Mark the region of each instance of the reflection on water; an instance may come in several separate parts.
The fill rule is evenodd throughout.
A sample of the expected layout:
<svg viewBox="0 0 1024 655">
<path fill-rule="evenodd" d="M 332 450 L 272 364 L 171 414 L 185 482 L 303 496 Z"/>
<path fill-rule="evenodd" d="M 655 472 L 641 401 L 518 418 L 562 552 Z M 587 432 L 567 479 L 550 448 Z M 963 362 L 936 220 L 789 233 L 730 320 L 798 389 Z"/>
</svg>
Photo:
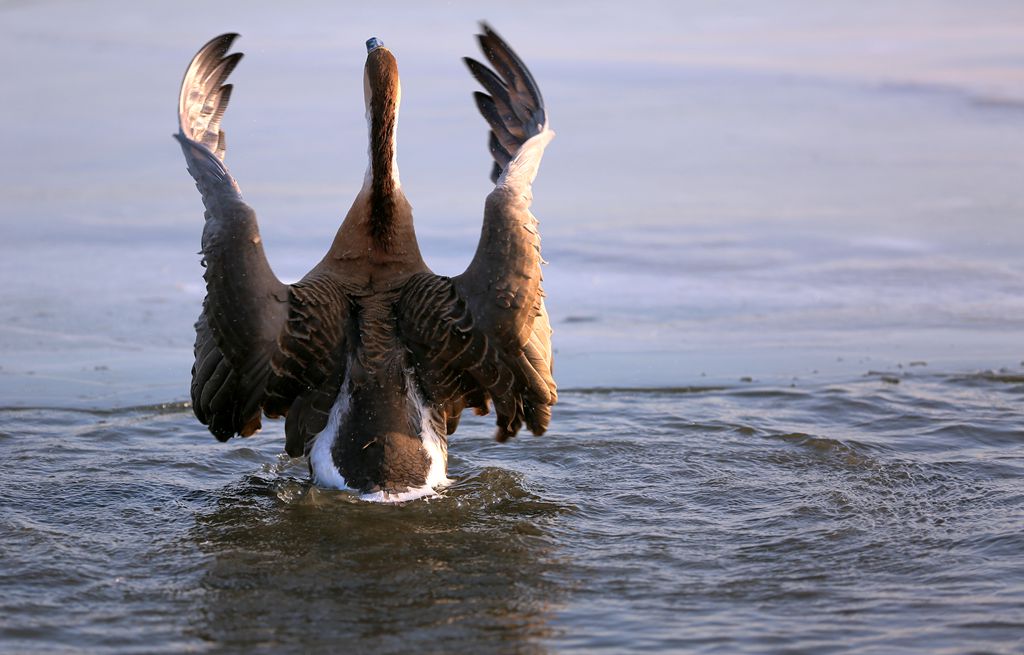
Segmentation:
<svg viewBox="0 0 1024 655">
<path fill-rule="evenodd" d="M 849 651 L 853 653 L 1011 651 L 1020 645 L 1024 577 L 1020 573 L 1024 417 L 1020 376 L 1013 372 L 949 375 L 914 369 L 885 371 L 898 385 L 871 375 L 833 383 L 777 387 L 748 383 L 726 387 L 564 392 L 550 434 L 495 444 L 487 417 L 468 417 L 452 444 L 451 475 L 458 481 L 439 498 L 394 506 L 359 502 L 350 494 L 309 487 L 305 461 L 284 458 L 279 423 L 252 439 L 216 444 L 183 405 L 88 412 L 48 409 L 0 409 L 0 554 L 0 648 L 20 654 L 79 648 L 98 653 L 153 651 L 273 652 L 341 650 L 391 652 L 684 652 L 704 649 L 739 653 Z"/>
<path fill-rule="evenodd" d="M 203 591 L 195 633 L 205 641 L 244 649 L 311 648 L 333 643 L 355 651 L 400 652 L 413 643 L 427 645 L 427 651 L 476 652 L 482 643 L 499 652 L 527 652 L 543 650 L 537 641 L 554 635 L 548 620 L 564 600 L 566 570 L 547 526 L 566 510 L 525 490 L 519 477 L 499 469 L 485 469 L 452 487 L 442 498 L 395 507 L 364 503 L 344 493 L 319 490 L 295 479 L 271 480 L 251 476 L 219 492 L 213 510 L 200 514 L 189 536 L 212 559 L 200 582 Z"/>
</svg>

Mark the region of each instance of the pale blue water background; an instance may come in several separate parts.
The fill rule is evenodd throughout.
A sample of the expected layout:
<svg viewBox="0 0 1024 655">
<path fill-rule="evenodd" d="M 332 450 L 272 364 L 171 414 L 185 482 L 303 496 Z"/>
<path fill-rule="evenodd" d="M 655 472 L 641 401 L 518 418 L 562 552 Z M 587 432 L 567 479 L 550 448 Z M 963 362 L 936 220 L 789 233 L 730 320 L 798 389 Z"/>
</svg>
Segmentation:
<svg viewBox="0 0 1024 655">
<path fill-rule="evenodd" d="M 590 3 L 334 5 L 10 2 L 1 4 L 0 207 L 0 443 L 8 455 L 0 470 L 0 650 L 19 651 L 335 650 L 340 643 L 378 650 L 812 652 L 1021 652 L 1024 631 L 1022 337 L 1024 318 L 1024 6 L 1014 3 Z M 355 505 L 307 487 L 303 463 L 280 460 L 280 425 L 253 441 L 216 445 L 186 408 L 193 322 L 203 295 L 197 255 L 202 209 L 174 142 L 176 86 L 192 52 L 216 32 L 239 30 L 244 53 L 228 118 L 228 162 L 258 213 L 270 259 L 281 277 L 295 280 L 322 255 L 362 179 L 366 153 L 360 78 L 366 37 L 377 35 L 396 53 L 404 81 L 398 157 L 425 256 L 437 273 L 460 273 L 475 247 L 488 170 L 484 127 L 470 99 L 474 86 L 458 57 L 474 53 L 476 19 L 487 18 L 519 50 L 541 85 L 558 135 L 543 163 L 534 209 L 542 222 L 558 381 L 565 390 L 548 437 L 496 447 L 486 421 L 469 421 L 454 438 L 452 472 L 461 481 L 444 500 L 391 510 Z"/>
</svg>

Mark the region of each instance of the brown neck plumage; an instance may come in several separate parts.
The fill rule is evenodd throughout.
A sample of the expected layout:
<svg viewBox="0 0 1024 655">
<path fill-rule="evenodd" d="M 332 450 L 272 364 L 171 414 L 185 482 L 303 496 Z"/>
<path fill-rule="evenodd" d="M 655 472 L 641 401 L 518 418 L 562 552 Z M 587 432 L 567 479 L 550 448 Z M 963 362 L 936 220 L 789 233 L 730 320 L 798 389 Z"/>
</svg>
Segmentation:
<svg viewBox="0 0 1024 655">
<path fill-rule="evenodd" d="M 398 185 L 395 161 L 395 143 L 397 116 L 400 93 L 397 65 L 394 56 L 382 46 L 369 54 L 366 65 L 366 75 L 369 97 L 370 164 L 371 184 L 369 202 L 369 230 L 374 243 L 385 251 L 390 251 L 395 233 L 396 193 Z"/>
</svg>

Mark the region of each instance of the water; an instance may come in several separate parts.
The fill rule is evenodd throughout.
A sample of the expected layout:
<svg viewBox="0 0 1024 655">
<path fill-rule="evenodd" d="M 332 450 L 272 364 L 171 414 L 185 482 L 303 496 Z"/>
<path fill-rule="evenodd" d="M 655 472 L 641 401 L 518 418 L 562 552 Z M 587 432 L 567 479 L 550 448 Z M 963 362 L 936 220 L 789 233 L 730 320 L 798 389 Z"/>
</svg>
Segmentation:
<svg viewBox="0 0 1024 655">
<path fill-rule="evenodd" d="M 1024 264 L 1024 195 L 1024 16 L 1018 3 L 989 2 L 983 10 L 940 0 L 878 7 L 851 2 L 558 4 L 484 8 L 429 4 L 377 7 L 239 5 L 0 3 L 4 87 L 20 93 L 0 108 L 0 281 L 0 622 L 0 652 L 312 652 L 345 649 L 387 652 L 704 652 L 1007 653 L 1024 651 L 1024 410 Z M 541 83 L 557 133 L 534 191 L 544 237 L 560 396 L 549 435 L 497 445 L 488 418 L 466 417 L 451 445 L 451 488 L 434 500 L 386 508 L 308 486 L 305 461 L 284 458 L 282 425 L 271 422 L 259 437 L 218 445 L 186 406 L 192 327 L 203 294 L 197 257 L 201 206 L 170 135 L 177 85 L 191 52 L 217 31 L 240 30 L 243 61 L 228 117 L 229 163 L 259 214 L 270 259 L 281 277 L 294 281 L 321 256 L 363 176 L 364 129 L 359 79 L 366 37 L 378 35 L 396 52 L 404 79 L 399 156 L 425 258 L 439 274 L 461 272 L 475 245 L 488 168 L 482 130 L 458 56 L 472 53 L 472 22 L 484 14 L 518 48 Z"/>
<path fill-rule="evenodd" d="M 182 404 L 98 412 L 6 409 L 0 416 L 0 445 L 4 449 L 3 610 L 4 641 L 9 651 L 81 649 L 91 652 L 214 650 L 264 652 L 331 650 L 337 646 L 382 652 L 475 650 L 503 652 L 666 650 L 717 652 L 1012 652 L 1022 647 L 1022 450 L 1019 431 L 1024 376 L 954 376 L 914 372 L 892 383 L 876 377 L 808 388 L 769 388 L 566 391 L 552 433 L 503 447 L 489 440 L 482 419 L 474 419 L 452 449 L 453 486 L 441 498 L 394 507 L 363 503 L 346 494 L 309 487 L 305 465 L 280 455 L 281 429 L 226 449 L 212 442 Z"/>
</svg>

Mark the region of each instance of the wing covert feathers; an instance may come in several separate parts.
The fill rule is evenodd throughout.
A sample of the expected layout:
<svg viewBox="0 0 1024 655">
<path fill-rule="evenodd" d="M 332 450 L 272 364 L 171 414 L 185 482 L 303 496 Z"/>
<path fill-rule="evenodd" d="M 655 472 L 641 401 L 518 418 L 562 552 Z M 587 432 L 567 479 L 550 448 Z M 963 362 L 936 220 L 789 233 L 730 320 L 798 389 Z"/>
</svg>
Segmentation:
<svg viewBox="0 0 1024 655">
<path fill-rule="evenodd" d="M 286 414 L 295 399 L 318 389 L 330 378 L 340 378 L 343 372 L 346 341 L 345 331 L 350 315 L 348 298 L 333 278 L 323 275 L 311 274 L 289 288 L 288 316 L 277 341 L 277 347 L 272 360 L 272 374 L 268 383 L 268 396 L 265 409 L 268 416 L 281 416 Z"/>
<path fill-rule="evenodd" d="M 523 423 L 536 435 L 544 434 L 550 419 L 550 405 L 556 401 L 555 385 L 550 372 L 550 347 L 527 344 L 527 348 L 517 347 L 476 326 L 471 310 L 450 279 L 432 274 L 420 274 L 410 279 L 403 290 L 397 312 L 399 331 L 410 352 L 419 383 L 434 404 L 434 409 L 450 421 L 466 406 L 473 407 L 480 413 L 488 412 L 488 400 L 493 402 L 497 417 L 496 439 L 503 441 L 516 435 Z"/>
<path fill-rule="evenodd" d="M 351 313 L 349 299 L 333 278 L 313 273 L 290 287 L 289 315 L 278 341 L 278 350 L 273 359 L 265 413 L 269 416 L 287 415 L 285 428 L 287 453 L 292 456 L 304 455 L 306 444 L 326 426 L 330 410 L 338 394 L 345 372 L 347 339 L 345 333 Z"/>
</svg>

